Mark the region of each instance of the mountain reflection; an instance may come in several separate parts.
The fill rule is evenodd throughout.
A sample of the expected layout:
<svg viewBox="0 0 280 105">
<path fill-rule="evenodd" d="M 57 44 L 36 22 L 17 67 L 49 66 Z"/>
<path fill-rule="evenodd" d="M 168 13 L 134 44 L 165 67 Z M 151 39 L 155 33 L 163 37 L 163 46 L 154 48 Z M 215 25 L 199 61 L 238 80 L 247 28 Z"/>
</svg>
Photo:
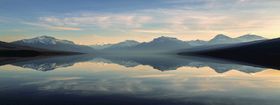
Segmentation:
<svg viewBox="0 0 280 105">
<path fill-rule="evenodd" d="M 184 57 L 179 56 L 161 55 L 139 56 L 120 56 L 98 55 L 76 55 L 74 56 L 63 56 L 43 57 L 18 59 L 8 60 L 10 62 L 4 62 L 6 63 L 1 62 L 2 65 L 9 64 L 25 68 L 28 68 L 40 71 L 47 71 L 54 70 L 58 68 L 62 68 L 72 66 L 76 63 L 83 62 L 93 62 L 100 63 L 117 64 L 126 67 L 135 67 L 141 65 L 147 65 L 153 67 L 154 69 L 162 71 L 175 70 L 181 67 L 187 66 L 188 67 L 193 67 L 198 68 L 205 67 L 209 67 L 213 69 L 218 73 L 223 73 L 232 70 L 236 70 L 247 73 L 252 73 L 259 72 L 265 69 L 266 68 L 252 66 L 248 65 L 238 64 L 230 62 L 214 59 L 190 56 Z"/>
<path fill-rule="evenodd" d="M 9 64 L 25 68 L 28 68 L 40 71 L 47 71 L 54 70 L 58 68 L 62 68 L 72 66 L 76 63 L 89 61 L 93 59 L 94 56 L 82 55 L 76 55 L 72 56 L 55 56 L 49 57 L 31 58 L 23 60 L 19 59 L 20 60 L 15 60 Z"/>
<path fill-rule="evenodd" d="M 256 67 L 233 63 L 215 59 L 205 58 L 190 56 L 187 57 L 162 55 L 155 55 L 153 56 L 102 56 L 93 60 L 93 61 L 107 63 L 112 63 L 121 65 L 127 67 L 135 67 L 141 65 L 148 65 L 154 68 L 155 69 L 163 71 L 171 70 L 175 70 L 179 68 L 184 66 L 200 68 L 203 67 L 209 67 L 213 69 L 218 73 L 222 73 L 226 72 L 230 70 L 238 70 L 243 72 L 250 73 L 258 72 L 264 70 L 264 68 Z"/>
</svg>

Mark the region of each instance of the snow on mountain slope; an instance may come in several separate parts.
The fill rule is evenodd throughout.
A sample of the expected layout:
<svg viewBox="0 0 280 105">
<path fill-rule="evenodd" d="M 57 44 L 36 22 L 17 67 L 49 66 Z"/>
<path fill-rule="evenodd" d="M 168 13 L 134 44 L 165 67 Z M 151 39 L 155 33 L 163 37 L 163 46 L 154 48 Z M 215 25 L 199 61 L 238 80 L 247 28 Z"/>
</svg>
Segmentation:
<svg viewBox="0 0 280 105">
<path fill-rule="evenodd" d="M 19 45 L 22 45 L 31 47 L 44 49 L 56 51 L 61 51 L 74 52 L 87 53 L 91 53 L 95 51 L 94 49 L 88 46 L 82 45 L 78 45 L 71 41 L 65 40 L 56 39 L 56 38 L 48 36 L 40 36 L 38 37 L 37 37 L 29 39 L 25 39 L 12 42 L 11 43 Z"/>
<path fill-rule="evenodd" d="M 28 39 L 18 40 L 21 41 L 24 43 L 35 44 L 43 44 L 50 45 L 54 45 L 58 43 L 67 44 L 72 44 L 73 46 L 74 42 L 65 40 L 60 40 L 53 37 L 47 36 L 38 36 L 40 37 L 30 38 L 32 39 Z"/>
</svg>

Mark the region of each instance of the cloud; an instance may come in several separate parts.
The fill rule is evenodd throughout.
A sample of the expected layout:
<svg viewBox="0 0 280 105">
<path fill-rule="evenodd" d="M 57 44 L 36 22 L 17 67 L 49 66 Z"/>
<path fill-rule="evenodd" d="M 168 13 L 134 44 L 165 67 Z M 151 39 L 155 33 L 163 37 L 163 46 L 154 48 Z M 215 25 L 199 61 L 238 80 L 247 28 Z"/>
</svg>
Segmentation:
<svg viewBox="0 0 280 105">
<path fill-rule="evenodd" d="M 53 27 L 49 27 L 50 29 L 59 30 L 67 30 L 76 31 L 83 30 L 80 28 L 68 27 L 54 26 Z"/>
<path fill-rule="evenodd" d="M 153 9 L 137 11 L 133 13 L 100 13 L 102 14 L 94 13 L 71 13 L 71 15 L 59 16 L 54 16 L 40 17 L 38 23 L 47 25 L 52 26 L 57 26 L 52 29 L 72 29 L 72 28 L 57 28 L 62 26 L 65 27 L 75 27 L 96 28 L 100 28 L 110 30 L 116 29 L 122 32 L 137 32 L 141 33 L 170 34 L 181 34 L 187 31 L 208 30 L 212 25 L 221 24 L 227 17 L 220 14 L 216 14 L 208 13 L 201 11 L 197 11 L 187 10 L 180 8 L 176 8 L 172 9 Z"/>
<path fill-rule="evenodd" d="M 125 27 L 129 28 L 140 27 L 144 24 L 150 22 L 151 19 L 152 21 L 152 18 L 148 16 L 140 16 L 133 14 L 98 14 L 90 13 L 87 13 L 83 14 L 78 15 L 80 16 L 62 17 L 64 18 L 49 16 L 51 17 L 41 17 L 39 18 L 39 22 L 46 24 L 58 26 L 64 25 L 69 26 L 95 26 L 103 28 L 120 27 Z"/>
<path fill-rule="evenodd" d="M 214 0 L 210 0 L 214 3 L 210 3 L 207 5 L 216 5 L 220 6 L 211 8 L 207 6 L 203 9 L 199 8 L 199 9 L 196 8 L 190 9 L 182 7 L 163 9 L 146 10 L 143 12 L 152 14 L 158 17 L 154 23 L 160 23 L 160 29 L 167 29 L 178 34 L 190 34 L 188 35 L 196 34 L 211 35 L 212 32 L 217 34 L 222 33 L 228 33 L 232 34 L 239 35 L 246 33 L 255 32 L 259 34 L 263 34 L 259 31 L 261 30 L 265 31 L 274 29 L 271 27 L 276 27 L 280 22 L 278 18 L 280 17 L 279 15 L 272 15 L 276 12 L 275 9 L 277 8 L 272 8 L 274 6 L 270 2 L 262 4 L 259 2 L 253 2 L 251 5 L 251 1 L 246 0 L 246 4 L 239 5 L 236 0 L 233 4 L 234 5 L 227 8 L 228 3 L 218 2 Z M 269 7 L 270 4 L 272 7 Z"/>
<path fill-rule="evenodd" d="M 81 28 L 73 27 L 58 26 L 54 26 L 42 23 L 38 23 L 26 22 L 21 22 L 24 24 L 34 26 L 46 28 L 52 30 L 57 30 L 72 31 L 78 31 L 83 30 Z"/>
<path fill-rule="evenodd" d="M 10 23 L 20 20 L 12 17 L 8 17 L 0 16 L 0 23 Z"/>
<path fill-rule="evenodd" d="M 147 33 L 161 34 L 173 34 L 177 32 L 173 32 L 168 30 L 160 30 L 146 29 L 137 29 L 133 30 L 134 32 Z"/>
</svg>

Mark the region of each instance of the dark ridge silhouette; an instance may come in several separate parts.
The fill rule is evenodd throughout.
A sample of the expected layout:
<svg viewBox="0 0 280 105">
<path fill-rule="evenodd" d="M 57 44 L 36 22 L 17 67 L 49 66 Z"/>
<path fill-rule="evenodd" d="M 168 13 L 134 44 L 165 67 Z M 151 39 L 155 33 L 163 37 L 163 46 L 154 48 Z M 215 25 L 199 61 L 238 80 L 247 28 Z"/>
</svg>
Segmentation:
<svg viewBox="0 0 280 105">
<path fill-rule="evenodd" d="M 0 57 L 4 57 L 2 56 L 7 57 L 28 57 L 41 55 L 41 53 L 37 51 L 27 50 L 0 50 Z"/>
<path fill-rule="evenodd" d="M 232 61 L 241 62 L 257 65 L 259 65 L 265 67 L 277 69 L 280 69 L 280 62 L 279 64 L 280 58 L 280 38 L 275 39 L 261 41 L 251 42 L 238 44 L 227 47 L 223 47 L 219 48 L 211 49 L 197 51 L 187 52 L 183 52 L 177 53 L 180 55 L 194 55 L 211 57 L 223 59 Z"/>
<path fill-rule="evenodd" d="M 43 56 L 60 55 L 69 55 L 76 54 L 80 54 L 82 53 L 72 52 L 56 51 L 49 50 L 36 48 L 25 46 L 14 44 L 4 42 L 0 42 L 0 57 L 26 57 Z"/>
</svg>

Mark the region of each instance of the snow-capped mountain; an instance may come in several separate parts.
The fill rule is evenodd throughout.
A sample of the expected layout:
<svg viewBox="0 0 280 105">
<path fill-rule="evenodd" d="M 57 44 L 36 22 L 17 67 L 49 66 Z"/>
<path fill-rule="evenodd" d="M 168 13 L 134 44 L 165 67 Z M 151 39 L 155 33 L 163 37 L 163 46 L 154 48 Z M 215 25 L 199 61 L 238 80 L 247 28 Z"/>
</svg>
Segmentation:
<svg viewBox="0 0 280 105">
<path fill-rule="evenodd" d="M 85 53 L 91 53 L 95 52 L 94 48 L 95 48 L 102 51 L 113 52 L 129 52 L 133 51 L 138 52 L 163 52 L 176 50 L 189 48 L 203 46 L 211 45 L 224 44 L 230 44 L 246 42 L 260 40 L 264 40 L 265 38 L 256 35 L 250 34 L 249 34 L 234 38 L 228 37 L 227 35 L 219 34 L 212 39 L 208 41 L 199 40 L 183 41 L 176 38 L 163 36 L 156 38 L 149 42 L 140 43 L 136 41 L 132 40 L 128 40 L 118 43 L 114 44 L 98 45 L 90 46 L 92 47 L 82 45 L 78 45 L 71 41 L 58 39 L 55 38 L 50 36 L 41 36 L 29 39 L 25 39 L 13 42 L 12 43 L 14 44 L 32 47 L 37 48 L 50 50 L 57 51 L 78 52 Z"/>
<path fill-rule="evenodd" d="M 24 43 L 33 44 L 38 44 L 53 45 L 62 43 L 65 44 L 69 44 L 74 45 L 74 42 L 65 40 L 60 40 L 53 37 L 47 36 L 38 36 L 40 37 L 36 37 L 31 39 L 26 39 L 20 40 Z"/>
<path fill-rule="evenodd" d="M 256 35 L 252 34 L 247 34 L 236 38 L 234 38 L 240 42 L 247 42 L 259 40 L 265 40 L 266 38 Z"/>
<path fill-rule="evenodd" d="M 179 40 L 176 38 L 170 37 L 162 36 L 157 38 L 156 38 L 151 41 L 150 43 L 155 43 L 153 44 L 160 43 L 167 43 L 165 42 L 171 43 L 169 42 L 176 43 L 180 43 L 181 44 L 186 42 Z"/>
<path fill-rule="evenodd" d="M 103 49 L 103 51 L 118 52 L 126 53 L 127 52 L 138 52 L 136 53 L 143 52 L 163 52 L 177 50 L 189 48 L 198 47 L 199 50 L 200 46 L 204 46 L 206 47 L 209 45 L 218 45 L 239 43 L 246 42 L 254 41 L 258 40 L 262 40 L 266 39 L 260 36 L 249 34 L 245 35 L 235 38 L 228 37 L 227 35 L 222 34 L 218 34 L 212 39 L 208 41 L 198 40 L 183 41 L 176 38 L 163 36 L 156 38 L 149 42 L 145 42 L 141 43 L 137 42 L 138 41 L 129 40 L 115 44 L 112 44 L 107 47 Z"/>
<path fill-rule="evenodd" d="M 78 45 L 71 41 L 65 40 L 56 39 L 56 38 L 49 36 L 38 36 L 40 37 L 35 37 L 35 38 L 19 40 L 14 42 L 11 42 L 14 44 L 27 46 L 37 48 L 46 49 L 56 51 L 76 52 L 86 53 L 90 53 L 94 52 L 94 49 L 88 46 L 80 45 Z"/>
<path fill-rule="evenodd" d="M 144 43 L 142 43 L 134 47 L 134 49 L 149 50 L 169 51 L 182 49 L 195 47 L 200 46 L 216 45 L 221 44 L 230 44 L 246 42 L 261 40 L 262 40 L 266 39 L 260 36 L 249 34 L 245 35 L 235 38 L 228 37 L 228 36 L 223 34 L 219 34 L 209 41 L 198 40 L 184 41 L 180 40 L 176 38 L 162 36 L 154 39 L 152 41 Z"/>
<path fill-rule="evenodd" d="M 238 43 L 247 42 L 261 40 L 265 40 L 266 38 L 256 35 L 251 34 L 247 34 L 236 38 L 232 38 L 227 36 L 223 34 L 219 34 L 217 35 L 207 43 L 212 45 L 217 44 L 225 44 Z"/>
<path fill-rule="evenodd" d="M 122 42 L 121 42 L 113 45 L 107 48 L 113 49 L 111 48 L 118 48 L 131 47 L 135 46 L 141 43 L 138 42 L 133 40 L 127 40 Z"/>
<path fill-rule="evenodd" d="M 125 40 L 125 41 L 114 44 L 110 44 L 98 45 L 92 45 L 91 47 L 98 50 L 109 50 L 122 48 L 126 48 L 135 46 L 141 43 L 138 42 L 133 40 Z"/>
<path fill-rule="evenodd" d="M 184 41 L 180 40 L 179 40 L 176 38 L 161 36 L 163 37 L 160 37 L 156 38 L 149 42 L 143 43 L 140 44 L 134 47 L 134 49 L 142 50 L 153 51 L 170 51 L 183 48 L 187 48 L 191 46 L 190 45 Z"/>
<path fill-rule="evenodd" d="M 208 44 L 223 44 L 230 43 L 234 43 L 237 41 L 232 38 L 227 36 L 228 35 L 221 34 L 216 35 L 213 39 L 212 38 L 209 42 L 208 40 Z"/>
<path fill-rule="evenodd" d="M 160 36 L 162 37 L 159 37 L 154 39 L 150 42 L 146 43 L 146 45 L 157 46 L 165 48 L 168 47 L 179 47 L 186 46 L 184 47 L 190 46 L 184 41 L 180 40 L 176 38 L 170 37 Z"/>
</svg>

